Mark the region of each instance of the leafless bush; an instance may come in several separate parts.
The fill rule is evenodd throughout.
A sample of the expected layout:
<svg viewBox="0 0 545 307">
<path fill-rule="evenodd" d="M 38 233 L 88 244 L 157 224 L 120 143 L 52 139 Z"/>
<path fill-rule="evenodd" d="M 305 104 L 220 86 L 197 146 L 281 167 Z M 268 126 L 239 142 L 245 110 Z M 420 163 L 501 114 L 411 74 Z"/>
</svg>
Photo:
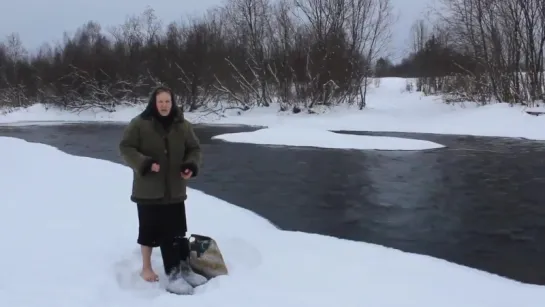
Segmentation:
<svg viewBox="0 0 545 307">
<path fill-rule="evenodd" d="M 209 10 L 201 17 L 163 25 L 150 7 L 139 16 L 130 17 L 122 24 L 104 31 L 96 22 L 87 22 L 72 36 L 65 35 L 63 44 L 52 48 L 46 44 L 35 55 L 28 55 L 15 33 L 0 46 L 0 104 L 5 105 L 26 105 L 37 102 L 52 106 L 78 111 L 90 109 L 113 111 L 120 105 L 145 102 L 152 86 L 163 84 L 170 86 L 180 98 L 180 102 L 187 111 L 235 108 L 246 110 L 255 106 L 269 106 L 278 101 L 282 109 L 311 108 L 317 105 L 330 106 L 345 103 L 358 103 L 363 109 L 368 80 L 375 73 L 371 66 L 389 38 L 389 27 L 391 23 L 390 0 L 347 0 L 325 1 L 312 0 L 280 1 L 258 0 L 230 0 L 224 6 Z"/>
<path fill-rule="evenodd" d="M 411 75 L 418 77 L 417 90 L 432 95 L 438 94 L 444 95 L 446 102 L 461 101 L 475 101 L 481 104 L 493 102 L 505 102 L 530 106 L 545 99 L 544 59 L 545 41 L 545 6 L 543 0 L 442 0 L 444 5 L 439 12 L 438 23 L 431 25 L 419 20 L 413 29 L 414 47 L 412 56 L 404 65 Z"/>
</svg>

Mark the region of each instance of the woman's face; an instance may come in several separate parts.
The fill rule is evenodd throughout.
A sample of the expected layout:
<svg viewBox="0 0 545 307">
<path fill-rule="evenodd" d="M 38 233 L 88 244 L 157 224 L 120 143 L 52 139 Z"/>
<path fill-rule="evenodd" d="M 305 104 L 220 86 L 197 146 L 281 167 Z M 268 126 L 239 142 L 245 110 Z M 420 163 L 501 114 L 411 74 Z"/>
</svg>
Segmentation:
<svg viewBox="0 0 545 307">
<path fill-rule="evenodd" d="M 170 113 L 172 106 L 171 95 L 167 92 L 162 92 L 156 95 L 156 106 L 158 111 L 160 115 L 165 116 L 166 116 Z"/>
</svg>

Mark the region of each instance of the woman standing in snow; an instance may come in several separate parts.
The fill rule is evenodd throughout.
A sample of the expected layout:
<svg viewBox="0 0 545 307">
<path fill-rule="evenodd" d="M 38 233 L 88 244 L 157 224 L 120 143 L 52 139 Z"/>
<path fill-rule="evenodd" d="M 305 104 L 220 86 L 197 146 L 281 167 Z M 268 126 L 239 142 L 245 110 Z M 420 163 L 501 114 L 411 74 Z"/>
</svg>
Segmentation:
<svg viewBox="0 0 545 307">
<path fill-rule="evenodd" d="M 139 227 L 137 243 L 141 245 L 142 259 L 142 267 L 141 276 L 145 281 L 158 281 L 158 276 L 154 271 L 151 264 L 151 256 L 153 247 L 160 247 L 165 272 L 169 280 L 167 291 L 182 294 L 191 294 L 193 288 L 206 282 L 206 278 L 193 272 L 189 264 L 189 243 L 186 237 L 187 228 L 185 207 L 187 179 L 197 176 L 201 159 L 200 143 L 194 132 L 190 123 L 184 118 L 182 110 L 176 106 L 173 92 L 165 87 L 158 87 L 152 92 L 146 109 L 139 115 L 131 120 L 124 132 L 119 149 L 124 160 L 133 169 L 133 179 L 131 200 L 137 204 Z"/>
</svg>

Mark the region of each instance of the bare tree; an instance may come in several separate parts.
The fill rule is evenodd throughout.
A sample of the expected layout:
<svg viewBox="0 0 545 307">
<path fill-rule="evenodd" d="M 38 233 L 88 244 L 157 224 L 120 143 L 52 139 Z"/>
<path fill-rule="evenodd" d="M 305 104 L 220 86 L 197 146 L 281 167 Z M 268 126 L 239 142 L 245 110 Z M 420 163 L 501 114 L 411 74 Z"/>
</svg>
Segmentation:
<svg viewBox="0 0 545 307">
<path fill-rule="evenodd" d="M 411 28 L 412 40 L 412 53 L 417 54 L 423 52 L 425 49 L 426 43 L 429 38 L 428 30 L 426 24 L 424 20 L 420 19 L 415 22 Z M 422 71 L 424 64 L 422 62 L 422 58 L 419 58 L 420 61 L 416 61 L 415 64 L 417 72 L 419 75 L 416 86 L 416 91 L 422 91 L 423 89 Z"/>
<path fill-rule="evenodd" d="M 371 65 L 386 46 L 389 28 L 389 0 L 299 0 L 295 1 L 283 0 L 272 3 L 267 0 L 230 0 L 225 6 L 212 9 L 199 17 L 181 22 L 164 24 L 156 16 L 152 8 L 148 8 L 140 15 L 128 17 L 125 22 L 105 32 L 97 22 L 86 22 L 72 36 L 65 33 L 63 42 L 53 46 L 46 45 L 33 56 L 26 55 L 15 35 L 0 45 L 0 104 L 18 106 L 37 102 L 77 111 L 93 109 L 113 111 L 118 105 L 144 103 L 151 87 L 161 83 L 171 87 L 186 111 L 206 110 L 213 111 L 235 108 L 246 110 L 254 106 L 270 106 L 279 101 L 280 110 L 300 111 L 305 107 L 309 113 L 316 106 L 332 106 L 344 103 L 365 105 L 367 81 L 373 74 Z"/>
<path fill-rule="evenodd" d="M 441 76 L 445 81 L 441 81 L 441 90 L 449 94 L 455 93 L 462 99 L 479 101 L 483 103 L 494 101 L 533 105 L 534 101 L 544 100 L 543 53 L 545 42 L 545 21 L 543 0 L 443 0 L 444 8 L 441 21 L 450 38 L 450 43 L 436 40 L 438 53 L 449 49 L 450 54 L 445 58 L 462 69 L 453 75 L 450 69 L 450 75 Z"/>
<path fill-rule="evenodd" d="M 226 15 L 229 21 L 229 25 L 232 36 L 243 48 L 246 59 L 243 64 L 238 65 L 226 58 L 226 60 L 233 70 L 234 78 L 238 80 L 238 86 L 243 89 L 246 97 L 240 99 L 246 103 L 252 100 L 256 101 L 258 106 L 269 106 L 272 101 L 268 84 L 268 72 L 272 34 L 271 22 L 270 17 L 272 11 L 271 6 L 268 0 L 231 0 L 225 9 Z M 248 73 L 243 72 L 248 69 Z"/>
<path fill-rule="evenodd" d="M 359 87 L 359 93 L 360 97 L 359 101 L 360 109 L 364 108 L 366 104 L 366 97 L 368 80 L 372 73 L 372 65 L 377 61 L 379 56 L 385 51 L 391 37 L 391 28 L 393 20 L 391 0 L 346 0 L 348 10 L 346 22 L 346 26 L 349 38 L 351 52 L 363 55 L 363 63 L 354 62 L 353 77 L 359 84 L 363 84 L 363 87 Z"/>
</svg>

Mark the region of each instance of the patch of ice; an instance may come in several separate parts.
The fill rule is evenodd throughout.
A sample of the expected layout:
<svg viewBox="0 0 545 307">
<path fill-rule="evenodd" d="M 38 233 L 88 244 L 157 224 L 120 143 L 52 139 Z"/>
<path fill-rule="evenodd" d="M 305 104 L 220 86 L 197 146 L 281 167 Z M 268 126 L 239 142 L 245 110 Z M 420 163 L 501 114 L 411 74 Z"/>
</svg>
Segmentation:
<svg viewBox="0 0 545 307">
<path fill-rule="evenodd" d="M 302 126 L 278 126 L 280 127 L 266 128 L 251 132 L 245 132 L 224 134 L 212 137 L 215 139 L 219 139 L 230 142 L 247 143 L 267 145 L 303 146 L 312 147 L 344 149 L 379 150 L 421 150 L 441 148 L 445 146 L 429 141 L 394 137 L 374 136 L 353 135 L 343 134 L 311 128 L 306 128 Z"/>
</svg>

